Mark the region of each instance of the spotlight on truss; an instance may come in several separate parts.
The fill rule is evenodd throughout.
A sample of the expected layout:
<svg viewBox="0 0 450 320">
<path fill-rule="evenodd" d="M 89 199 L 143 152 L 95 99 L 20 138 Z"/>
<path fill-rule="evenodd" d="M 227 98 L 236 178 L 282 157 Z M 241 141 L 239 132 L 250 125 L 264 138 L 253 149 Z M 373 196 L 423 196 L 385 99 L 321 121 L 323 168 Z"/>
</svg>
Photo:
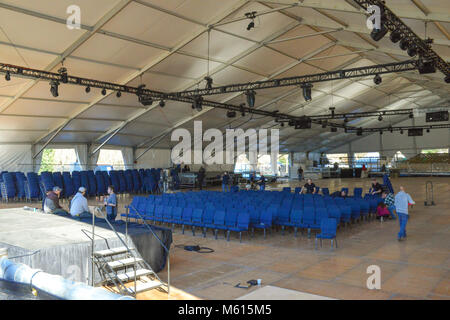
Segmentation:
<svg viewBox="0 0 450 320">
<path fill-rule="evenodd" d="M 374 78 L 373 80 L 376 85 L 378 85 L 382 83 L 382 79 L 380 75 L 377 74 Z"/>
<path fill-rule="evenodd" d="M 396 30 L 397 31 L 393 31 L 390 35 L 390 40 L 394 43 L 396 43 L 402 39 L 402 35 L 401 35 L 400 31 Z"/>
<path fill-rule="evenodd" d="M 120 98 L 122 94 L 121 91 L 119 91 L 116 93 L 116 97 L 119 98 Z"/>
<path fill-rule="evenodd" d="M 312 89 L 313 85 L 309 83 L 306 83 L 301 86 L 303 90 L 303 96 L 306 102 L 307 101 L 311 101 L 312 99 Z"/>
<path fill-rule="evenodd" d="M 61 82 L 66 84 L 67 82 L 68 84 L 68 76 L 67 69 L 64 67 L 63 67 L 59 69 L 58 72 L 61 76 Z"/>
<path fill-rule="evenodd" d="M 50 86 L 50 91 L 53 96 L 54 98 L 55 96 L 55 98 L 59 96 L 58 88 L 59 86 L 59 82 L 57 81 L 51 81 L 50 84 L 51 88 Z"/>
<path fill-rule="evenodd" d="M 164 102 L 166 101 L 162 100 L 159 102 L 159 106 L 162 108 L 164 108 L 166 103 Z"/>
<path fill-rule="evenodd" d="M 11 79 L 10 71 L 7 71 L 5 75 L 5 79 L 6 81 L 10 81 Z"/>
<path fill-rule="evenodd" d="M 245 94 L 247 98 L 247 103 L 250 108 L 253 108 L 255 105 L 256 97 L 255 99 L 256 93 L 254 90 L 247 90 Z"/>
<path fill-rule="evenodd" d="M 91 89 L 90 86 L 88 86 L 85 88 L 85 92 L 87 93 L 90 93 Z"/>
<path fill-rule="evenodd" d="M 213 81 L 214 80 L 210 77 L 208 76 L 203 79 L 206 81 L 206 89 L 212 89 Z"/>
</svg>

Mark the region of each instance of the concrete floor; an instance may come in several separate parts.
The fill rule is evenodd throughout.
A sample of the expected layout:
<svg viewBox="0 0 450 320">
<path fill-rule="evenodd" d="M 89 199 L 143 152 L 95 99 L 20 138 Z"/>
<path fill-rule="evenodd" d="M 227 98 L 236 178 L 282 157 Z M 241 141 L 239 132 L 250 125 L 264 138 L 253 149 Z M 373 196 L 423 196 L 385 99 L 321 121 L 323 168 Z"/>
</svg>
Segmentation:
<svg viewBox="0 0 450 320">
<path fill-rule="evenodd" d="M 450 178 L 401 178 L 392 180 L 395 190 L 402 184 L 417 203 L 410 212 L 410 220 L 407 227 L 408 240 L 397 242 L 396 236 L 399 228 L 397 221 L 386 221 L 382 223 L 378 221 L 359 223 L 338 231 L 339 248 L 331 252 L 328 241 L 324 241 L 324 248 L 314 250 L 314 238 L 308 239 L 305 235 L 295 238 L 292 231 L 283 236 L 278 231 L 269 236 L 265 240 L 260 232 L 252 239 L 245 235 L 242 244 L 234 233 L 230 242 L 225 241 L 222 233 L 217 241 L 210 232 L 205 240 L 199 234 L 194 238 L 189 231 L 183 236 L 179 227 L 173 231 L 174 244 L 171 251 L 171 284 L 177 288 L 202 299 L 235 299 L 246 295 L 259 288 L 242 289 L 233 287 L 239 282 L 244 283 L 251 279 L 262 279 L 262 286 L 268 285 L 331 298 L 348 299 L 450 299 L 450 200 L 448 196 L 450 189 Z M 372 182 L 368 179 L 326 179 L 314 182 L 321 187 L 329 187 L 331 191 L 346 187 L 363 187 L 366 192 Z M 368 276 L 366 268 L 371 265 L 378 265 L 381 269 L 381 290 L 367 290 L 366 283 Z M 434 185 L 436 206 L 425 208 L 425 182 L 429 180 L 433 181 Z M 214 249 L 215 253 L 203 254 L 185 251 L 174 245 L 193 245 L 196 244 Z M 285 186 L 299 186 L 298 180 L 287 183 L 269 187 L 280 189 Z M 0 204 L 0 208 L 19 206 L 15 204 Z M 163 280 L 167 278 L 167 269 L 159 274 Z M 129 202 L 129 198 L 121 198 L 122 204 Z"/>
</svg>

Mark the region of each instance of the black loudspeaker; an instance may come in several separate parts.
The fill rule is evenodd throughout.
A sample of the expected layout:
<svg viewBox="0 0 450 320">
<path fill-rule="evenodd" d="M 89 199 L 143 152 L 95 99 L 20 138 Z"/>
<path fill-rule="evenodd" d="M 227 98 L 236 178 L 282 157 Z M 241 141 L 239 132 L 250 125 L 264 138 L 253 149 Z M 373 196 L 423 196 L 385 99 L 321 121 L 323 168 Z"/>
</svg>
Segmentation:
<svg viewBox="0 0 450 320">
<path fill-rule="evenodd" d="M 408 136 L 423 136 L 423 129 L 408 129 Z"/>
<path fill-rule="evenodd" d="M 420 62 L 419 63 L 418 69 L 420 74 L 426 74 L 435 73 L 436 71 L 436 69 L 434 61 L 429 61 L 423 62 L 424 61 Z"/>
<path fill-rule="evenodd" d="M 358 128 L 357 130 L 357 134 L 356 132 L 357 136 L 362 136 L 363 134 L 363 129 L 362 128 Z"/>
<path fill-rule="evenodd" d="M 438 112 L 426 113 L 426 122 L 438 122 L 449 121 L 449 112 L 447 111 L 440 111 Z"/>
<path fill-rule="evenodd" d="M 296 129 L 310 129 L 312 126 L 312 122 L 310 118 L 306 117 L 302 117 L 301 119 L 296 121 L 295 128 Z"/>
</svg>

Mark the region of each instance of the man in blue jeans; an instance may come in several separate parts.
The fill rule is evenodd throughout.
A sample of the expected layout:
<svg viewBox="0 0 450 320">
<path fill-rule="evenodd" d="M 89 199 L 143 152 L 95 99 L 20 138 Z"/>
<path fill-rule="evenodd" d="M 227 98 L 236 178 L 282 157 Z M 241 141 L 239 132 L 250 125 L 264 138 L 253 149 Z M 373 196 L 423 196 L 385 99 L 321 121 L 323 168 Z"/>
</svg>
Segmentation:
<svg viewBox="0 0 450 320">
<path fill-rule="evenodd" d="M 230 190 L 229 185 L 229 181 L 230 177 L 227 172 L 224 172 L 224 173 L 222 177 L 222 188 L 223 192 L 229 192 Z"/>
<path fill-rule="evenodd" d="M 403 186 L 400 187 L 400 191 L 395 197 L 395 205 L 398 217 L 399 218 L 400 230 L 398 234 L 398 240 L 401 241 L 402 239 L 406 239 L 407 235 L 406 234 L 406 227 L 409 216 L 408 212 L 408 208 L 409 204 L 415 204 L 415 203 L 409 194 L 406 193 Z"/>
<path fill-rule="evenodd" d="M 390 213 L 392 219 L 396 221 L 396 217 L 394 211 L 396 209 L 395 206 L 395 199 L 393 194 L 386 191 L 382 193 L 382 199 L 384 199 L 384 203 L 388 209 L 388 210 Z"/>
</svg>

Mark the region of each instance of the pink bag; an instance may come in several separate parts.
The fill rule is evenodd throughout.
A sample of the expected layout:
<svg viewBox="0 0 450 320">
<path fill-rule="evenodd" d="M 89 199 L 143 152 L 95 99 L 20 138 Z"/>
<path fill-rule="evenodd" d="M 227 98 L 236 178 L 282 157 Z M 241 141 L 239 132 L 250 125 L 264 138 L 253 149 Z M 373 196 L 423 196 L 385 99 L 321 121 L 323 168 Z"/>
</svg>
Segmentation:
<svg viewBox="0 0 450 320">
<path fill-rule="evenodd" d="M 383 216 L 381 217 L 389 216 L 390 214 L 390 213 L 386 207 L 381 207 L 380 205 L 377 209 L 377 216 Z"/>
</svg>

